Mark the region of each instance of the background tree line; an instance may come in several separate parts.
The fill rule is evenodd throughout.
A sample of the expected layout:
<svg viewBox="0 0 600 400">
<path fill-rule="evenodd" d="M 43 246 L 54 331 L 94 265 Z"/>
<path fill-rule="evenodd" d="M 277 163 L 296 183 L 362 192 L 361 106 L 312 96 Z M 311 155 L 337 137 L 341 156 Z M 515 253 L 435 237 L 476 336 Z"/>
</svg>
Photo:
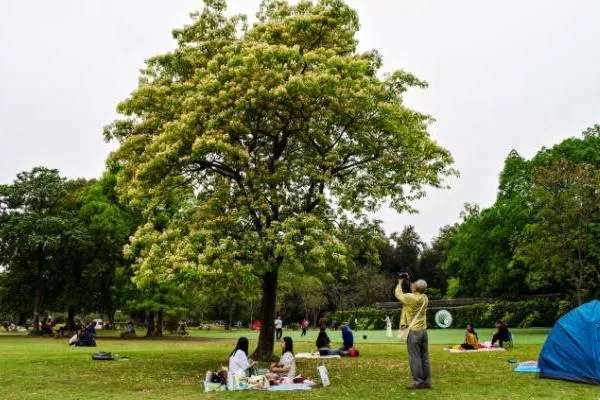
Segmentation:
<svg viewBox="0 0 600 400">
<path fill-rule="evenodd" d="M 543 148 L 530 160 L 526 160 L 515 151 L 510 151 L 500 176 L 497 200 L 490 208 L 466 204 L 461 223 L 443 227 L 430 244 L 425 244 L 412 225 L 387 237 L 378 221 L 346 221 L 340 225 L 341 237 L 351 251 L 351 267 L 322 276 L 294 273 L 282 274 L 276 309 L 290 325 L 305 318 L 314 323 L 321 312 L 359 309 L 379 301 L 392 301 L 397 273 L 404 272 L 428 280 L 430 297 L 494 297 L 513 299 L 526 294 L 557 294 L 575 304 L 599 296 L 600 188 L 600 128 L 595 125 L 578 138 L 569 138 L 551 148 Z M 162 335 L 163 315 L 246 323 L 260 314 L 259 281 L 252 279 L 224 286 L 205 280 L 203 285 L 168 282 L 135 285 L 132 281 L 135 271 L 131 264 L 136 257 L 149 258 L 144 247 L 129 249 L 127 258 L 122 252 L 142 218 L 140 212 L 119 203 L 115 191 L 115 174 L 107 173 L 97 180 L 66 180 L 55 170 L 40 167 L 19 174 L 13 184 L 0 186 L 0 228 L 1 262 L 5 269 L 0 274 L 0 312 L 18 319 L 37 318 L 48 310 L 66 312 L 71 325 L 76 314 L 99 312 L 110 318 L 118 308 L 150 323 L 150 335 Z M 182 211 L 180 198 L 153 216 L 156 226 L 167 225 Z M 164 254 L 154 248 L 157 263 Z M 239 291 L 247 293 L 240 299 Z"/>
<path fill-rule="evenodd" d="M 165 316 L 233 322 L 239 320 L 246 322 L 259 316 L 259 282 L 255 280 L 242 281 L 241 286 L 213 284 L 205 278 L 203 285 L 169 281 L 134 282 L 135 269 L 132 265 L 137 256 L 163 263 L 169 262 L 157 246 L 131 246 L 129 240 L 144 218 L 139 211 L 119 202 L 115 192 L 115 175 L 107 172 L 98 180 L 68 180 L 60 176 L 59 171 L 40 166 L 18 174 L 12 185 L 0 185 L 0 264 L 4 266 L 0 274 L 0 316 L 23 323 L 30 318 L 35 333 L 45 312 L 65 312 L 67 324 L 74 330 L 75 316 L 97 313 L 113 321 L 115 312 L 119 310 L 149 324 L 149 335 L 161 335 Z M 390 299 L 397 272 L 408 271 L 416 275 L 429 273 L 420 265 L 431 258 L 419 256 L 430 249 L 425 246 L 412 226 L 387 238 L 378 222 L 345 222 L 340 227 L 343 239 L 352 251 L 353 267 L 320 277 L 291 273 L 283 274 L 278 309 L 289 322 L 307 318 L 314 321 L 321 311 L 350 309 Z M 181 211 L 181 198 L 153 215 L 154 229 L 164 229 Z M 427 277 L 440 273 L 433 266 Z M 240 290 L 246 290 L 243 299 L 239 295 Z M 157 252 L 149 256 L 146 251 Z"/>
<path fill-rule="evenodd" d="M 600 296 L 600 255 L 598 246 L 600 235 L 600 126 L 596 125 L 583 132 L 580 138 L 569 138 L 550 148 L 543 148 L 530 160 L 526 160 L 514 150 L 510 152 L 501 171 L 496 201 L 491 207 L 483 209 L 475 205 L 465 205 L 461 223 L 452 228 L 454 232 L 448 237 L 440 266 L 449 278 L 447 296 L 494 296 L 510 298 L 529 293 L 559 293 L 577 304 Z"/>
</svg>

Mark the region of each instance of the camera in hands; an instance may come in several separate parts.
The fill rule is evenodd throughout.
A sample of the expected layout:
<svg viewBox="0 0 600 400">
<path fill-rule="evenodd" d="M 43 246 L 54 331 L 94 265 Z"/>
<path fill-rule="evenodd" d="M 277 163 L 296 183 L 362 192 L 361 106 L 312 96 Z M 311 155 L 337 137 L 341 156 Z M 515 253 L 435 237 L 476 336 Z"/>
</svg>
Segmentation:
<svg viewBox="0 0 600 400">
<path fill-rule="evenodd" d="M 398 273 L 398 278 L 401 279 L 410 280 L 410 276 L 408 272 L 400 272 L 402 273 Z"/>
</svg>

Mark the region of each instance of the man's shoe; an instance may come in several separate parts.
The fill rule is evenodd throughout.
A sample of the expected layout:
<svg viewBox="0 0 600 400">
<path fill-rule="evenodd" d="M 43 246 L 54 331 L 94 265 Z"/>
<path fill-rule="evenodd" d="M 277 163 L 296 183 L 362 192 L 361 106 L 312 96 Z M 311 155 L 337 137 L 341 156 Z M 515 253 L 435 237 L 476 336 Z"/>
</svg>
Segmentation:
<svg viewBox="0 0 600 400">
<path fill-rule="evenodd" d="M 432 389 L 432 387 L 431 383 L 424 383 L 420 385 L 420 388 L 425 389 Z"/>
<path fill-rule="evenodd" d="M 406 389 L 410 390 L 414 390 L 422 388 L 423 387 L 419 385 L 414 383 L 412 383 L 408 385 L 407 384 Z"/>
</svg>

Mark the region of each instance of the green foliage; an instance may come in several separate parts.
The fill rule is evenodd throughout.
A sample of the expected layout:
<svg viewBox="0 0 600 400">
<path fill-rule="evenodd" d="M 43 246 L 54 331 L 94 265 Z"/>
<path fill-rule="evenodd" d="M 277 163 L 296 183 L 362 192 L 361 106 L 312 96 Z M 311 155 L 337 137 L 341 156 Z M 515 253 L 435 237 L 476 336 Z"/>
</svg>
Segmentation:
<svg viewBox="0 0 600 400">
<path fill-rule="evenodd" d="M 452 235 L 442 264 L 446 275 L 460 280 L 460 286 L 449 288 L 452 296 L 500 296 L 509 298 L 528 293 L 560 293 L 575 298 L 578 303 L 597 297 L 600 292 L 600 249 L 597 245 L 600 241 L 600 139 L 597 125 L 585 131 L 582 138 L 570 138 L 551 148 L 543 148 L 530 160 L 526 160 L 513 150 L 508 154 L 500 179 L 497 200 L 493 206 L 482 210 L 475 206 L 467 206 L 463 216 L 464 220 Z"/>
<path fill-rule="evenodd" d="M 164 328 L 171 334 L 177 332 L 179 325 L 180 320 L 181 319 L 176 316 L 168 316 L 164 321 Z"/>
<path fill-rule="evenodd" d="M 44 310 L 68 310 L 71 320 L 75 312 L 92 311 L 111 313 L 119 305 L 120 297 L 114 281 L 115 269 L 125 264 L 122 255 L 122 247 L 132 232 L 135 221 L 132 213 L 117 204 L 114 189 L 115 177 L 107 173 L 98 181 L 86 181 L 81 179 L 68 181 L 61 177 L 57 170 L 38 167 L 18 175 L 13 185 L 1 185 L 0 190 L 0 264 L 6 265 L 7 269 L 0 280 L 0 305 L 14 313 L 43 314 Z"/>
<path fill-rule="evenodd" d="M 67 193 L 67 189 L 64 178 L 60 177 L 58 171 L 36 166 L 30 171 L 20 172 L 12 185 L 0 185 L 0 265 L 7 266 L 5 284 L 11 285 L 3 291 L 5 296 L 18 295 L 17 299 L 9 300 L 20 311 L 23 304 L 29 302 L 34 318 L 34 333 L 38 332 L 38 321 L 44 306 L 51 306 L 58 296 L 56 284 L 61 275 L 60 255 L 64 254 L 71 246 L 79 244 L 85 240 L 85 233 L 73 214 L 64 207 Z"/>
<path fill-rule="evenodd" d="M 447 290 L 446 295 L 449 299 L 456 298 L 459 292 L 461 287 L 459 278 L 449 278 L 447 286 Z"/>
<path fill-rule="evenodd" d="M 456 231 L 456 225 L 447 225 L 440 229 L 438 234 L 432 241 L 430 246 L 425 245 L 419 256 L 419 277 L 426 280 L 431 295 L 433 289 L 440 291 L 440 295 L 434 298 L 442 297 L 447 289 L 447 274 L 443 264 L 448 255 L 449 249 L 451 245 L 451 240 Z"/>
<path fill-rule="evenodd" d="M 406 226 L 400 234 L 394 233 L 391 235 L 391 239 L 394 244 L 395 259 L 393 264 L 393 268 L 390 272 L 395 274 L 401 272 L 408 272 L 413 277 L 418 275 L 419 263 L 419 256 L 425 244 L 415 230 L 414 226 L 410 225 L 411 226 Z"/>
<path fill-rule="evenodd" d="M 515 258 L 530 266 L 527 278 L 530 287 L 537 289 L 556 286 L 558 282 L 568 282 L 568 293 L 574 296 L 580 305 L 585 299 L 594 298 L 600 291 L 598 284 L 600 277 L 600 248 L 598 244 L 600 237 L 600 169 L 586 163 L 573 164 L 559 160 L 547 167 L 538 167 L 534 171 L 531 195 L 534 217 L 521 234 Z"/>
<path fill-rule="evenodd" d="M 528 300 L 524 301 L 509 302 L 505 301 L 501 302 L 486 304 L 480 304 L 453 308 L 449 310 L 453 316 L 454 321 L 452 326 L 459 327 L 463 327 L 470 323 L 477 327 L 493 327 L 496 320 L 502 320 L 511 327 L 519 327 L 523 328 L 532 327 L 549 327 L 553 326 L 557 319 L 570 310 L 571 307 L 566 307 L 561 309 L 561 301 L 557 300 Z"/>
</svg>

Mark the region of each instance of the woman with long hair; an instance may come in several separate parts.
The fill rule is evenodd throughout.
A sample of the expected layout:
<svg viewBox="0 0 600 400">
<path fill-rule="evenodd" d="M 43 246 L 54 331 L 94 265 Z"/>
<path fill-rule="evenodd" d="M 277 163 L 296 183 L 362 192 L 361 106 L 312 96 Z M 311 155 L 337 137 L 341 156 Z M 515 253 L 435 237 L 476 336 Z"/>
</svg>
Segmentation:
<svg viewBox="0 0 600 400">
<path fill-rule="evenodd" d="M 332 355 L 346 355 L 344 354 L 340 354 L 340 350 L 336 349 L 330 349 L 330 339 L 325 331 L 320 331 L 316 340 L 315 344 L 319 352 L 319 355 L 323 356 Z"/>
<path fill-rule="evenodd" d="M 479 347 L 478 336 L 472 324 L 467 324 L 466 327 L 465 336 L 465 340 L 463 344 L 461 344 L 461 348 L 469 350 L 477 349 Z"/>
<path fill-rule="evenodd" d="M 256 365 L 256 361 L 250 362 L 248 358 L 248 351 L 249 343 L 247 337 L 240 337 L 229 359 L 229 363 L 228 374 L 233 377 L 240 374 L 247 375 L 248 371 L 252 366 Z"/>
<path fill-rule="evenodd" d="M 293 341 L 291 337 L 285 336 L 280 342 L 282 354 L 279 362 L 271 365 L 270 372 L 266 374 L 267 378 L 270 381 L 275 384 L 282 384 L 293 383 L 293 380 L 296 375 L 296 367 L 295 358 L 293 350 Z"/>
</svg>

